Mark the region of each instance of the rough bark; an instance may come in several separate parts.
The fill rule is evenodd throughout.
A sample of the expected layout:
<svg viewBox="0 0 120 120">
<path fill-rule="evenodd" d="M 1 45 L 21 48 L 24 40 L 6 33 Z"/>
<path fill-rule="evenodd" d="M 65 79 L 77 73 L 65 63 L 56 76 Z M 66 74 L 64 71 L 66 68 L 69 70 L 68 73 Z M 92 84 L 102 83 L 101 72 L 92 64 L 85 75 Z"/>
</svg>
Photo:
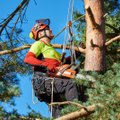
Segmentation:
<svg viewBox="0 0 120 120">
<path fill-rule="evenodd" d="M 105 26 L 104 17 L 104 9 L 103 4 L 104 6 L 103 0 L 84 0 L 84 2 L 86 10 L 86 48 L 85 65 L 85 71 L 104 71 L 106 69 L 105 56 L 105 31 L 104 24 Z M 93 21 L 94 18 L 94 23 Z"/>
</svg>

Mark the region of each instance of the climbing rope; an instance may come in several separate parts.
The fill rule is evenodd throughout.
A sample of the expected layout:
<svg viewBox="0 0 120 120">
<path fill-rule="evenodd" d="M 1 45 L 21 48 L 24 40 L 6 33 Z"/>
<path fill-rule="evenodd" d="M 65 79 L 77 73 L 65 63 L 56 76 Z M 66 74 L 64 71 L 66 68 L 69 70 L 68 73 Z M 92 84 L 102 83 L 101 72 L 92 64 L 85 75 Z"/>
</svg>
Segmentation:
<svg viewBox="0 0 120 120">
<path fill-rule="evenodd" d="M 69 3 L 68 12 L 67 16 L 66 26 L 68 25 L 69 26 L 71 25 L 69 24 L 68 24 L 71 19 L 72 21 L 73 10 L 74 4 L 74 0 L 70 0 Z M 64 44 L 66 45 L 68 38 L 68 29 L 66 28 L 65 30 L 64 41 L 65 43 Z"/>
<path fill-rule="evenodd" d="M 60 32 L 59 32 L 55 35 L 53 39 L 54 39 L 60 35 L 63 31 L 69 27 L 68 23 L 67 25 L 60 30 Z M 82 18 L 86 16 L 85 15 L 84 13 L 83 15 L 72 21 L 72 25 L 73 24 Z"/>
<path fill-rule="evenodd" d="M 73 31 L 72 27 L 73 23 L 74 23 L 85 16 L 85 14 L 79 17 L 73 21 L 72 22 L 73 10 L 74 4 L 74 0 L 70 0 L 69 3 L 68 11 L 67 16 L 66 26 L 54 37 L 54 39 L 59 35 L 65 30 L 64 39 L 63 47 L 62 51 L 61 60 L 61 65 L 60 66 L 64 64 L 64 59 L 66 54 L 66 50 L 67 42 L 71 43 L 69 44 L 70 48 L 70 53 L 72 57 L 71 58 L 71 63 L 74 64 L 76 60 L 76 56 L 74 48 L 74 44 L 73 39 L 74 35 L 73 37 Z"/>
<path fill-rule="evenodd" d="M 63 30 L 65 30 L 64 39 L 63 47 L 62 51 L 61 62 L 61 66 L 63 64 L 66 52 L 66 45 L 68 41 L 69 37 L 68 33 L 69 31 L 69 29 L 67 28 L 65 29 Z M 66 25 L 67 27 L 67 25 L 70 26 L 69 22 L 70 23 L 69 21 L 72 19 L 73 10 L 74 4 L 74 0 L 70 0 L 69 3 L 67 16 Z"/>
<path fill-rule="evenodd" d="M 53 94 L 54 82 L 55 78 L 52 78 L 51 85 L 52 85 L 51 94 L 51 103 L 53 103 L 53 96 L 54 98 Z M 50 108 L 51 106 L 51 117 L 52 119 L 52 115 L 53 113 L 52 108 L 53 108 L 51 104 Z"/>
<path fill-rule="evenodd" d="M 33 104 L 37 104 L 38 102 L 38 98 L 34 96 L 36 95 L 35 94 L 33 88 L 33 84 L 32 87 L 32 102 Z"/>
<path fill-rule="evenodd" d="M 74 0 L 70 0 L 69 3 L 68 11 L 67 18 L 66 27 L 68 24 L 68 26 L 65 30 L 65 32 L 64 41 L 62 55 L 63 53 L 65 56 L 66 51 L 66 47 L 68 41 L 69 43 L 70 48 L 71 60 L 71 64 L 74 64 L 76 60 L 76 56 L 74 48 L 74 43 L 73 39 L 74 35 L 73 36 L 72 22 L 73 10 L 74 4 Z"/>
</svg>

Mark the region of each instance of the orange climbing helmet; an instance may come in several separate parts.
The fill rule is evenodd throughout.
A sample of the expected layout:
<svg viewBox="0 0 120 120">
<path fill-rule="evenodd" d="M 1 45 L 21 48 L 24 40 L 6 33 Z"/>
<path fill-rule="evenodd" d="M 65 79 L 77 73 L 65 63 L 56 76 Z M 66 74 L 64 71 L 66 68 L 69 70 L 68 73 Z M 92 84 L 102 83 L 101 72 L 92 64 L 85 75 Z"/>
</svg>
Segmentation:
<svg viewBox="0 0 120 120">
<path fill-rule="evenodd" d="M 37 39 L 38 35 L 38 32 L 45 29 L 47 26 L 49 28 L 50 23 L 50 19 L 38 19 L 40 20 L 36 20 L 36 23 L 33 27 L 29 35 L 30 38 L 33 39 L 37 40 L 38 38 Z"/>
</svg>

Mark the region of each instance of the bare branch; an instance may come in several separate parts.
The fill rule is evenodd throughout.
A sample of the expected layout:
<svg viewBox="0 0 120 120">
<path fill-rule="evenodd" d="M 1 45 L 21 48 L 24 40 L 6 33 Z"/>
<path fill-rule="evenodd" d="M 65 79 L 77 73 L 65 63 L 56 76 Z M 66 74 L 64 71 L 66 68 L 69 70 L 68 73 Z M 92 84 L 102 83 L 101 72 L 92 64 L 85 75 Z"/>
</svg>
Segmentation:
<svg viewBox="0 0 120 120">
<path fill-rule="evenodd" d="M 70 113 L 63 116 L 62 117 L 60 117 L 54 120 L 76 120 L 77 119 L 86 116 L 94 112 L 95 112 L 95 109 L 96 109 L 96 105 L 91 105 L 91 106 L 86 107 L 86 109 L 83 108 L 80 110 Z M 87 109 L 87 110 L 86 110 Z"/>
<path fill-rule="evenodd" d="M 9 50 L 0 51 L 0 55 L 3 55 L 12 53 L 17 52 L 21 50 L 23 50 L 29 48 L 30 48 L 31 45 L 25 45 L 23 46 Z M 85 49 L 84 49 L 80 47 L 74 47 L 75 50 L 82 53 L 85 53 Z M 63 45 L 59 44 L 53 44 L 51 45 L 55 48 L 62 49 L 63 47 Z M 69 46 L 66 46 L 67 49 L 69 49 Z"/>
<path fill-rule="evenodd" d="M 30 48 L 31 45 L 25 45 L 23 46 L 9 50 L 0 51 L 0 55 L 3 55 L 12 53 L 17 52 L 21 50 L 23 50 L 29 48 Z"/>
<path fill-rule="evenodd" d="M 48 105 L 52 106 L 57 105 L 58 105 L 71 104 L 76 106 L 80 108 L 85 108 L 85 109 L 87 108 L 78 103 L 69 101 L 65 101 L 63 102 L 54 102 Z"/>
<path fill-rule="evenodd" d="M 13 34 L 16 26 L 21 15 L 19 13 L 19 15 L 11 31 L 10 35 L 10 39 L 12 39 Z"/>
<path fill-rule="evenodd" d="M 117 36 L 111 39 L 107 42 L 106 41 L 105 46 L 109 46 L 112 42 L 119 40 L 120 40 L 120 35 Z"/>
<path fill-rule="evenodd" d="M 83 53 L 85 53 L 85 49 L 84 49 L 81 47 L 75 47 L 77 46 L 74 47 L 75 51 L 77 51 Z M 51 45 L 55 48 L 59 48 L 62 49 L 63 47 L 63 45 L 59 44 L 53 44 Z M 66 45 L 66 49 L 70 49 L 69 45 Z"/>
<path fill-rule="evenodd" d="M 0 30 L 0 36 L 3 30 L 7 25 L 10 21 L 16 14 L 22 7 L 22 6 L 28 2 L 30 0 L 23 0 L 20 4 L 15 10 L 13 13 L 11 13 L 7 20 L 6 20 L 2 26 L 2 28 Z"/>
<path fill-rule="evenodd" d="M 23 46 L 9 50 L 0 51 L 0 55 L 9 54 L 15 52 L 19 52 L 17 51 L 23 50 L 29 48 L 30 48 L 31 45 L 25 45 Z M 106 41 L 105 46 L 107 46 L 111 44 L 111 43 L 115 41 L 120 40 L 120 35 L 118 36 L 117 36 L 114 38 L 113 38 L 107 42 Z M 74 47 L 75 51 L 77 51 L 85 54 L 85 49 L 84 49 L 81 47 Z M 63 47 L 63 45 L 61 44 L 53 44 L 51 45 L 55 48 L 62 49 Z M 69 47 L 67 44 L 66 49 L 69 49 Z M 116 52 L 120 52 L 119 48 L 117 51 L 116 49 Z"/>
</svg>

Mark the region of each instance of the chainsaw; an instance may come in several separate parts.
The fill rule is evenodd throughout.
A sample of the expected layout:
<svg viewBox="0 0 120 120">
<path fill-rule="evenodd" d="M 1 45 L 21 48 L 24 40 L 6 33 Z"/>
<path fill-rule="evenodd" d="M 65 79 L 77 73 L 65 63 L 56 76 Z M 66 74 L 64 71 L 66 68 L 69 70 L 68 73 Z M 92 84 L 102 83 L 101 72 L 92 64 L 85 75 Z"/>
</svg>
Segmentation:
<svg viewBox="0 0 120 120">
<path fill-rule="evenodd" d="M 58 67 L 56 67 L 55 77 L 63 77 L 70 78 L 74 78 L 77 73 L 76 70 L 78 68 L 78 64 L 77 66 L 73 64 L 64 64 Z"/>
</svg>

